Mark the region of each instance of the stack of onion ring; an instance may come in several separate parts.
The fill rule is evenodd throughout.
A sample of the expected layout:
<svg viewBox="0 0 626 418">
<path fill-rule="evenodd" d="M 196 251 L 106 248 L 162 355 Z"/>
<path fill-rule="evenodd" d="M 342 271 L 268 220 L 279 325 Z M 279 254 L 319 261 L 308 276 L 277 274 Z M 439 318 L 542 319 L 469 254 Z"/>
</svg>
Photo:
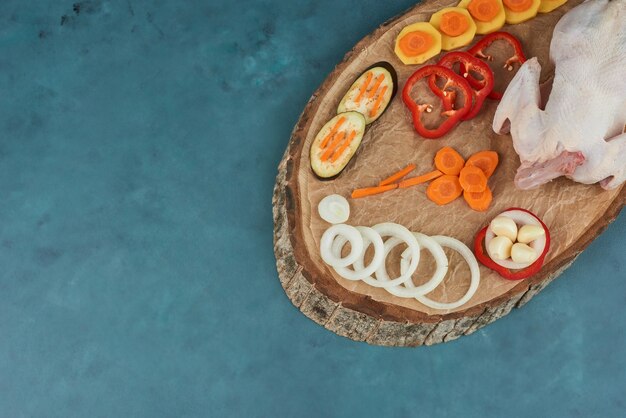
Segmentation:
<svg viewBox="0 0 626 418">
<path fill-rule="evenodd" d="M 441 310 L 449 310 L 457 308 L 468 302 L 477 291 L 480 281 L 480 272 L 478 263 L 472 251 L 463 243 L 453 238 L 444 236 L 429 236 L 419 233 L 413 233 L 403 226 L 395 223 L 381 223 L 372 227 L 352 226 L 345 224 L 333 225 L 325 231 L 321 239 L 320 250 L 323 261 L 329 265 L 344 279 L 354 281 L 362 280 L 370 286 L 382 288 L 393 295 L 404 298 L 414 298 L 430 308 Z M 456 251 L 465 259 L 470 268 L 471 280 L 469 288 L 464 296 L 454 302 L 437 302 L 425 296 L 442 283 L 448 269 L 448 259 L 442 247 L 447 247 Z M 413 283 L 412 276 L 417 269 L 420 259 L 420 252 L 422 248 L 429 250 L 437 264 L 436 271 L 429 280 L 418 286 Z M 403 243 L 407 246 L 400 259 L 400 276 L 393 279 L 389 277 L 386 268 L 386 259 L 394 248 Z M 375 250 L 369 265 L 365 266 L 365 254 L 371 245 Z M 350 253 L 342 258 L 343 248 L 350 242 Z M 382 237 L 389 237 L 385 242 Z"/>
</svg>

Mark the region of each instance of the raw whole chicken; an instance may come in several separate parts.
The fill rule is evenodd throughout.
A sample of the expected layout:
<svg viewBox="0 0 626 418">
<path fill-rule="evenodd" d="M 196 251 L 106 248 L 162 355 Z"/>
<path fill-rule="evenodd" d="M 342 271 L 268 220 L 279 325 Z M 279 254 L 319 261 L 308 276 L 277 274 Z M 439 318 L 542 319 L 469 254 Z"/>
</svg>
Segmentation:
<svg viewBox="0 0 626 418">
<path fill-rule="evenodd" d="M 495 114 L 492 128 L 498 133 L 511 133 L 514 147 L 522 162 L 514 181 L 519 189 L 531 189 L 564 175 L 578 182 L 588 184 L 599 182 L 606 189 L 616 188 L 626 180 L 626 67 L 626 0 L 588 0 L 567 13 L 556 25 L 550 47 L 550 58 L 555 65 L 555 74 L 551 92 L 544 111 L 540 108 L 542 101 L 539 83 L 541 66 L 535 57 L 524 63 L 509 85 Z"/>
</svg>

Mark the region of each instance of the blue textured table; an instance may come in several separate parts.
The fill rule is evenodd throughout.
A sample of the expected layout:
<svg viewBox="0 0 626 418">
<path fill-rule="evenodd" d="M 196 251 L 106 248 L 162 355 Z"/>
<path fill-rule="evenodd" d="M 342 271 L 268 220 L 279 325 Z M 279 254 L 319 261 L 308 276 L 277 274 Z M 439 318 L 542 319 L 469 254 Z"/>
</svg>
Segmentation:
<svg viewBox="0 0 626 418">
<path fill-rule="evenodd" d="M 578 260 L 571 269 L 523 309 L 473 335 L 445 345 L 410 350 L 372 347 L 336 336 L 305 318 L 287 299 L 277 279 L 272 248 L 271 196 L 276 168 L 296 120 L 312 92 L 352 45 L 382 22 L 413 4 L 410 0 L 172 1 L 121 0 L 72 2 L 2 0 L 0 11 L 0 417 L 345 416 L 615 416 L 626 409 L 626 280 L 624 214 Z"/>
</svg>

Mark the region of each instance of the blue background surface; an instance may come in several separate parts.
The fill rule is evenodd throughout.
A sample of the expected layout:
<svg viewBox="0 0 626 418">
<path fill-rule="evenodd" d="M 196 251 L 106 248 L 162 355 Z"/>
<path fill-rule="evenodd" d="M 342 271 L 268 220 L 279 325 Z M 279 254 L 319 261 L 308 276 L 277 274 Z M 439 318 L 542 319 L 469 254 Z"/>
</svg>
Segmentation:
<svg viewBox="0 0 626 418">
<path fill-rule="evenodd" d="M 285 297 L 277 278 L 272 247 L 271 195 L 277 166 L 292 129 L 307 100 L 346 51 L 379 24 L 414 4 L 408 0 L 175 1 L 121 0 L 80 2 L 1 0 L 0 13 L 0 417 L 335 416 L 621 416 L 626 408 L 625 219 L 623 214 L 563 276 L 522 310 L 470 336 L 445 345 L 415 349 L 374 347 L 340 338 L 305 318 Z"/>
</svg>

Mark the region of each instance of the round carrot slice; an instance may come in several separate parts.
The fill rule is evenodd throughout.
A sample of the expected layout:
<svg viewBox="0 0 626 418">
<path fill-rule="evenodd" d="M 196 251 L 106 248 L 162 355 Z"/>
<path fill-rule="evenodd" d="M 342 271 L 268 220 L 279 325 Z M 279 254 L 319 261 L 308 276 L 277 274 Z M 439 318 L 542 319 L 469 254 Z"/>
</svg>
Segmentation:
<svg viewBox="0 0 626 418">
<path fill-rule="evenodd" d="M 427 51 L 432 47 L 434 42 L 433 37 L 429 34 L 425 32 L 417 31 L 407 33 L 401 38 L 399 42 L 399 46 L 401 50 L 405 55 L 410 56 L 416 56 L 421 54 Z"/>
<path fill-rule="evenodd" d="M 499 10 L 499 5 L 497 1 L 493 0 L 473 0 L 468 4 L 468 9 L 473 18 L 479 21 L 484 22 L 489 22 L 493 20 L 498 14 Z"/>
<path fill-rule="evenodd" d="M 466 165 L 460 172 L 459 181 L 462 189 L 468 192 L 473 193 L 483 192 L 487 187 L 487 178 L 484 173 L 480 168 L 473 166 Z"/>
<path fill-rule="evenodd" d="M 442 15 L 439 27 L 440 31 L 447 35 L 452 37 L 461 35 L 467 31 L 470 25 L 467 17 L 461 13 L 454 11 L 449 11 Z"/>
<path fill-rule="evenodd" d="M 467 202 L 471 209 L 481 212 L 486 211 L 489 207 L 491 203 L 493 198 L 492 193 L 488 186 L 483 192 L 472 193 L 470 192 L 464 191 L 463 195 L 466 202 Z"/>
<path fill-rule="evenodd" d="M 533 4 L 533 0 L 503 0 L 504 5 L 509 9 L 514 12 L 522 12 L 528 10 Z"/>
<path fill-rule="evenodd" d="M 465 162 L 463 158 L 457 151 L 450 147 L 444 147 L 439 150 L 435 156 L 435 165 L 437 169 L 445 174 L 451 175 L 458 176 L 465 164 Z"/>
<path fill-rule="evenodd" d="M 474 166 L 480 168 L 484 173 L 487 178 L 490 178 L 497 166 L 499 161 L 498 154 L 493 151 L 481 151 L 474 154 L 467 160 L 466 165 Z"/>
<path fill-rule="evenodd" d="M 453 201 L 463 193 L 463 190 L 459 182 L 459 178 L 456 176 L 448 175 L 444 175 L 431 182 L 426 191 L 426 194 L 429 199 L 438 205 L 445 205 Z"/>
</svg>

